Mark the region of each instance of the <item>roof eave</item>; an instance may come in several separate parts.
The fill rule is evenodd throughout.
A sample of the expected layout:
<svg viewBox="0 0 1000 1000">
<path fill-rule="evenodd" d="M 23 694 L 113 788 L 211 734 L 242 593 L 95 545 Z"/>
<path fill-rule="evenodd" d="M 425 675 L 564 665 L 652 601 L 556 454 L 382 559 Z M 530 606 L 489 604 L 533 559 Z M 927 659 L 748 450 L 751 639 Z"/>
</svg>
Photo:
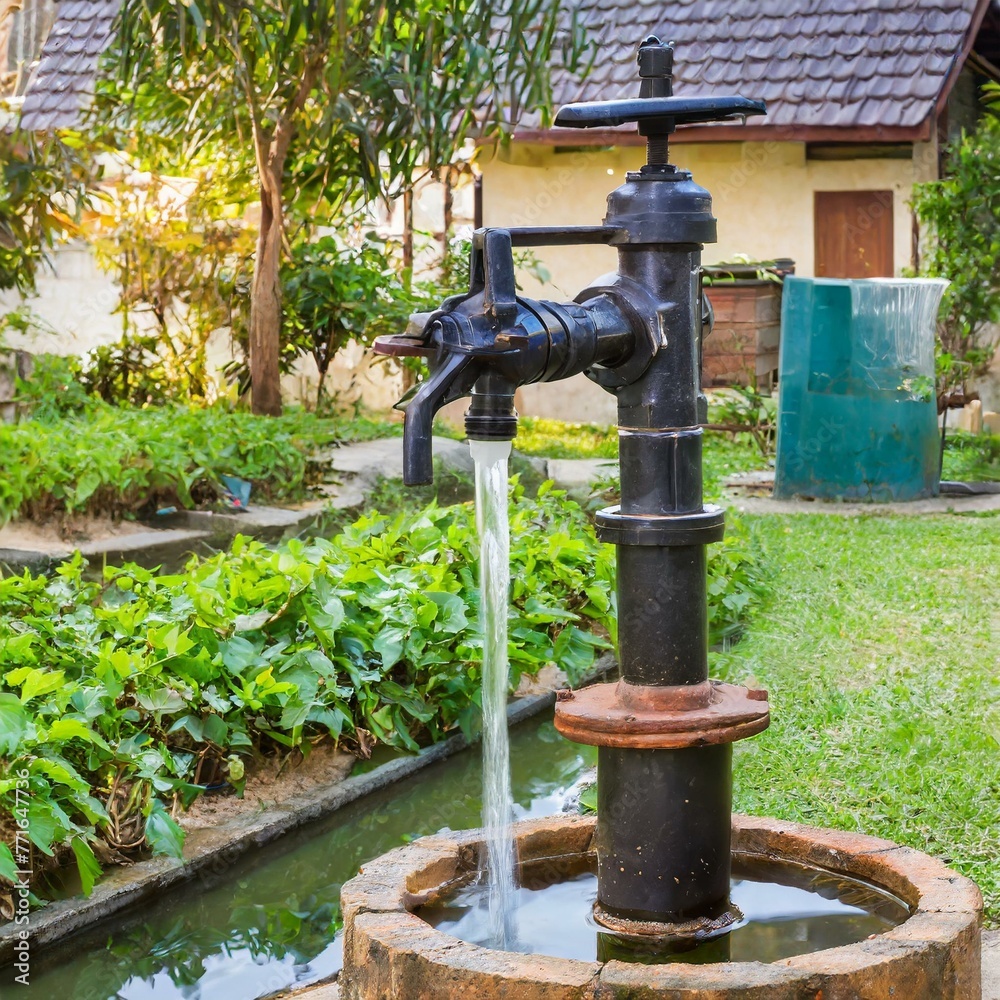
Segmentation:
<svg viewBox="0 0 1000 1000">
<path fill-rule="evenodd" d="M 931 117 L 916 126 L 891 126 L 723 125 L 688 126 L 671 135 L 671 143 L 799 141 L 804 142 L 891 143 L 928 141 L 932 136 Z M 570 129 L 517 129 L 512 137 L 514 142 L 559 146 L 631 146 L 644 145 L 646 140 L 636 132 L 608 129 L 568 130 Z"/>
<path fill-rule="evenodd" d="M 978 0 L 977 6 L 972 16 L 961 50 L 955 55 L 937 99 L 935 106 L 935 114 L 940 118 L 948 99 L 972 51 L 977 36 L 993 0 Z"/>
</svg>

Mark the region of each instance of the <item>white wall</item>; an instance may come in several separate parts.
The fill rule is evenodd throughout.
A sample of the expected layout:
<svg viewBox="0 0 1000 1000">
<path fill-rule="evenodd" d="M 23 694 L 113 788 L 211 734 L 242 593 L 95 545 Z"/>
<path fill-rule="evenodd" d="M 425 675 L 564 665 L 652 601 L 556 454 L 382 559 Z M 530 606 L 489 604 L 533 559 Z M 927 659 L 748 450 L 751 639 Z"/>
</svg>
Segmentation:
<svg viewBox="0 0 1000 1000">
<path fill-rule="evenodd" d="M 8 333 L 5 338 L 12 346 L 38 353 L 81 354 L 95 346 L 110 343 L 120 338 L 123 332 L 122 317 L 113 313 L 119 299 L 119 288 L 110 277 L 99 269 L 88 247 L 83 244 L 71 244 L 60 248 L 51 255 L 51 266 L 43 265 L 37 276 L 37 295 L 23 298 L 14 290 L 0 291 L 0 311 L 6 312 L 23 305 L 39 316 L 51 330 L 30 338 Z"/>
</svg>

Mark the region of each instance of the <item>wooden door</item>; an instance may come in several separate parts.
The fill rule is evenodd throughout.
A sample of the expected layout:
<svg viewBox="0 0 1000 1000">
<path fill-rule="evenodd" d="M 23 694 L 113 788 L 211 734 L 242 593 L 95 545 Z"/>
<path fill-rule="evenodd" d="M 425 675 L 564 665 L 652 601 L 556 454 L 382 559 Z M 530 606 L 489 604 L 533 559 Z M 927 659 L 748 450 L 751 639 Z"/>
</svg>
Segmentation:
<svg viewBox="0 0 1000 1000">
<path fill-rule="evenodd" d="M 847 191 L 815 192 L 814 209 L 815 269 L 816 277 L 851 278 L 893 277 L 894 273 L 893 262 L 893 191 Z"/>
</svg>

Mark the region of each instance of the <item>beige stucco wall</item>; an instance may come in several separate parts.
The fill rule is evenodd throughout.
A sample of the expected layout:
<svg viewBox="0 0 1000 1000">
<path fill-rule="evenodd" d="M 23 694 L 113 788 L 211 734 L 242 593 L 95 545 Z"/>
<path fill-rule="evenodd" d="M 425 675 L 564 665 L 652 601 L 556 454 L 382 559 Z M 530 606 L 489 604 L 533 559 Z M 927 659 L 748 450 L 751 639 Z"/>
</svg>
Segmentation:
<svg viewBox="0 0 1000 1000">
<path fill-rule="evenodd" d="M 10 346 L 38 353 L 81 354 L 97 346 L 111 343 L 123 335 L 122 317 L 115 313 L 121 291 L 108 274 L 100 270 L 90 249 L 83 243 L 71 243 L 60 247 L 52 253 L 47 264 L 40 268 L 36 279 L 37 295 L 23 297 L 15 290 L 0 291 L 0 314 L 24 306 L 40 319 L 40 328 L 29 337 L 9 331 L 4 338 Z"/>
<path fill-rule="evenodd" d="M 671 159 L 692 172 L 694 180 L 712 192 L 720 242 L 706 247 L 702 258 L 707 264 L 745 254 L 758 260 L 789 256 L 796 261 L 798 274 L 813 274 L 813 196 L 816 191 L 861 190 L 893 190 L 894 263 L 897 274 L 911 263 L 912 219 L 908 203 L 914 183 L 936 176 L 936 153 L 933 144 L 918 144 L 912 159 L 807 160 L 804 142 L 673 144 Z M 484 225 L 597 225 L 605 214 L 607 194 L 644 162 L 644 148 L 620 147 L 609 150 L 558 150 L 552 147 L 516 143 L 501 155 L 482 157 Z M 615 420 L 614 399 L 582 377 L 559 384 L 526 387 L 522 395 L 526 413 L 575 420 Z M 606 247 L 541 248 L 536 253 L 553 275 L 546 297 L 571 297 L 598 275 L 616 269 L 616 252 Z M 530 294 L 540 291 L 528 278 L 523 285 Z"/>
</svg>

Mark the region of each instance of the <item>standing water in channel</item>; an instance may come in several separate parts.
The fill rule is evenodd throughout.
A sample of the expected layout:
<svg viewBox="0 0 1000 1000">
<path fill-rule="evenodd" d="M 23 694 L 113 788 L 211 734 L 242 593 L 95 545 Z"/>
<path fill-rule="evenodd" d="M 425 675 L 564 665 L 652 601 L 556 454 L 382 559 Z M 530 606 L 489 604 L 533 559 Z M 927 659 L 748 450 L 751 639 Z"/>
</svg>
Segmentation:
<svg viewBox="0 0 1000 1000">
<path fill-rule="evenodd" d="M 488 898 L 490 939 L 493 946 L 502 949 L 512 948 L 515 941 L 515 851 L 512 826 L 512 798 L 510 776 L 509 742 L 506 713 L 509 671 L 507 646 L 510 569 L 508 491 L 508 459 L 511 452 L 511 441 L 473 441 L 469 443 L 475 464 L 477 525 L 480 539 L 480 625 L 483 636 L 482 708 L 483 712 L 483 822 L 486 838 L 486 874 Z"/>
</svg>

